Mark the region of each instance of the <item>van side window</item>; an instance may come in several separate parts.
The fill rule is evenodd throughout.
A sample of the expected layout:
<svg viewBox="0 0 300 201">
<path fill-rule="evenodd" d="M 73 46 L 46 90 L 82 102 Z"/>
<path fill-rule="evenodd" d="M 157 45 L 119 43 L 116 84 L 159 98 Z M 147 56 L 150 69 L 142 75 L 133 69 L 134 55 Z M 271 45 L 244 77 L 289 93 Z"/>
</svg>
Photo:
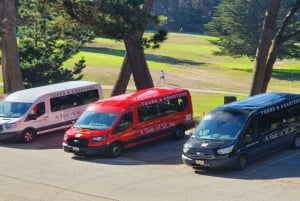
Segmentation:
<svg viewBox="0 0 300 201">
<path fill-rule="evenodd" d="M 180 98 L 176 98 L 160 102 L 144 106 L 138 108 L 139 121 L 141 122 L 157 118 L 163 116 L 164 116 L 178 112 L 184 111 L 187 107 L 187 97 L 178 97 Z"/>
<path fill-rule="evenodd" d="M 250 136 L 252 140 L 253 140 L 259 136 L 259 132 L 258 134 L 256 127 L 257 128 L 255 119 L 252 119 L 249 123 L 247 127 L 246 126 L 245 134 Z"/>
<path fill-rule="evenodd" d="M 296 121 L 300 114 L 300 105 L 298 104 L 299 105 L 294 105 L 280 109 L 275 112 L 271 112 L 271 113 L 265 115 L 261 115 L 259 121 L 259 132 L 265 132 L 280 128 L 281 128 L 283 124 L 290 122 Z"/>
<path fill-rule="evenodd" d="M 38 103 L 36 106 L 37 112 L 36 110 L 37 114 L 36 112 L 37 117 L 41 116 L 41 115 L 45 114 L 45 102 L 40 102 L 42 103 Z"/>
<path fill-rule="evenodd" d="M 75 93 L 74 94 L 62 95 L 58 97 L 51 98 L 50 100 L 51 112 L 59 111 L 62 110 L 66 109 L 83 105 L 88 104 L 95 101 L 99 99 L 99 94 L 97 89 L 93 89 L 93 90 Z"/>
<path fill-rule="evenodd" d="M 34 106 L 26 118 L 25 121 L 33 120 L 37 120 L 36 119 L 44 114 L 45 114 L 45 102 L 41 102 Z"/>
<path fill-rule="evenodd" d="M 287 121 L 285 122 L 294 122 L 298 120 L 299 122 L 300 118 L 300 104 L 298 104 L 287 108 L 286 109 L 283 114 L 283 118 Z"/>
<path fill-rule="evenodd" d="M 128 128 L 133 124 L 133 113 L 131 112 L 127 113 L 120 119 L 120 120 L 118 124 L 117 124 L 115 129 L 113 133 L 116 133 L 124 131 Z"/>
<path fill-rule="evenodd" d="M 186 97 L 182 97 L 177 99 L 178 103 L 178 107 L 177 111 L 182 111 L 187 108 L 187 98 Z"/>
</svg>

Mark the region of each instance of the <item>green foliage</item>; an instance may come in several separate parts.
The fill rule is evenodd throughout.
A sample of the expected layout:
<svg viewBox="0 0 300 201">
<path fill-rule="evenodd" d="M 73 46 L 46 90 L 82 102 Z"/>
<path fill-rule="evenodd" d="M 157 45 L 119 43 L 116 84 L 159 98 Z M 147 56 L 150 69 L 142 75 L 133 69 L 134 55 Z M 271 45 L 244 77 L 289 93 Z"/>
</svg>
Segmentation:
<svg viewBox="0 0 300 201">
<path fill-rule="evenodd" d="M 71 80 L 80 80 L 83 76 L 82 71 L 85 67 L 85 61 L 82 57 L 75 65 L 73 70 L 67 69 L 62 67 L 62 63 L 70 58 L 75 54 L 79 52 L 81 47 L 93 38 L 91 33 L 88 29 L 84 29 L 74 22 L 61 13 L 56 12 L 56 10 L 61 10 L 50 3 L 41 1 L 35 2 L 23 0 L 20 0 L 18 9 L 20 22 L 18 33 L 19 37 L 18 44 L 21 70 L 25 87 L 31 87 L 60 82 Z"/>
<path fill-rule="evenodd" d="M 213 17 L 211 22 L 207 24 L 208 33 L 211 35 L 220 37 L 220 41 L 214 41 L 221 49 L 221 53 L 226 55 L 226 54 L 238 57 L 244 55 L 250 56 L 251 57 L 255 55 L 261 28 L 267 3 L 266 0 L 224 0 L 216 7 L 216 15 Z"/>
<path fill-rule="evenodd" d="M 259 41 L 260 34 L 268 1 L 266 0 L 224 0 L 216 7 L 216 13 L 211 22 L 206 25 L 207 33 L 221 38 L 217 41 L 212 42 L 220 47 L 221 51 L 215 53 L 218 54 L 228 55 L 236 57 L 247 55 L 246 56 L 254 58 Z M 288 41 L 280 51 L 278 58 L 295 58 L 299 57 L 299 48 L 297 43 L 300 39 L 295 39 L 291 41 Z M 283 19 L 291 8 L 291 7 L 295 5 L 296 0 L 285 0 L 287 1 L 282 1 L 282 3 L 277 22 L 277 27 L 279 27 Z M 287 35 L 294 32 L 300 28 L 299 17 L 299 14 L 292 19 L 287 28 L 285 35 Z"/>
<path fill-rule="evenodd" d="M 149 14 L 143 7 L 145 0 L 114 0 L 92 1 L 87 1 L 63 0 L 63 5 L 67 13 L 74 19 L 89 26 L 97 35 L 102 36 L 119 41 L 130 38 L 136 41 L 138 45 L 146 47 L 159 48 L 159 43 L 166 39 L 167 31 L 163 30 L 159 28 L 162 18 L 159 16 Z M 143 33 L 146 25 L 149 24 L 155 25 L 158 31 L 148 38 L 140 38 L 138 33 Z"/>
</svg>

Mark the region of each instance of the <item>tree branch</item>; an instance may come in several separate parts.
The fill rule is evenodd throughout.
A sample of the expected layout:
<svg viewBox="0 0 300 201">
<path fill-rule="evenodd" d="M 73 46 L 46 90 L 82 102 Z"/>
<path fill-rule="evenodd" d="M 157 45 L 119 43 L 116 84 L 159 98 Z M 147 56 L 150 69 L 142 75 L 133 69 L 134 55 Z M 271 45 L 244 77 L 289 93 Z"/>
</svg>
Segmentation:
<svg viewBox="0 0 300 201">
<path fill-rule="evenodd" d="M 275 38 L 279 39 L 281 43 L 283 43 L 288 40 L 294 37 L 300 33 L 297 33 L 298 31 L 294 33 L 287 36 L 283 37 L 283 34 L 286 29 L 286 27 L 287 27 L 290 20 L 294 15 L 300 7 L 300 3 L 298 2 L 296 2 L 296 4 L 294 6 L 288 13 L 284 19 L 275 37 Z"/>
</svg>

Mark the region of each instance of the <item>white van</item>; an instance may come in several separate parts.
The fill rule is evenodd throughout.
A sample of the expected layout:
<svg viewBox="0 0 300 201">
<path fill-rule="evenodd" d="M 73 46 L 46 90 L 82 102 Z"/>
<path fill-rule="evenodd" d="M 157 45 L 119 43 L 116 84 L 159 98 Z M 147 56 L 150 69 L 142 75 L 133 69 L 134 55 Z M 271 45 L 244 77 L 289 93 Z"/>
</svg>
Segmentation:
<svg viewBox="0 0 300 201">
<path fill-rule="evenodd" d="M 8 140 L 6 139 L 20 140 L 26 142 L 32 142 L 35 135 L 58 130 L 65 129 L 71 126 L 74 121 L 79 117 L 89 103 L 99 100 L 103 97 L 101 86 L 98 83 L 89 81 L 69 81 L 66 82 L 54 84 L 17 91 L 7 96 L 0 104 L 0 140 Z"/>
</svg>

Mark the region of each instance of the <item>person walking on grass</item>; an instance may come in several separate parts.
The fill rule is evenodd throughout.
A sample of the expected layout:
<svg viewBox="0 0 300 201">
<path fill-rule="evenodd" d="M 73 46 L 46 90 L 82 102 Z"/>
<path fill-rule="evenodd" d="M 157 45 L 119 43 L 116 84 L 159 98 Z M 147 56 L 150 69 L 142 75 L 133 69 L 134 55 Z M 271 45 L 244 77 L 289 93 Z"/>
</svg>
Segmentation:
<svg viewBox="0 0 300 201">
<path fill-rule="evenodd" d="M 160 72 L 160 81 L 166 82 L 165 81 L 165 75 L 166 75 L 164 71 L 162 69 Z"/>
</svg>

